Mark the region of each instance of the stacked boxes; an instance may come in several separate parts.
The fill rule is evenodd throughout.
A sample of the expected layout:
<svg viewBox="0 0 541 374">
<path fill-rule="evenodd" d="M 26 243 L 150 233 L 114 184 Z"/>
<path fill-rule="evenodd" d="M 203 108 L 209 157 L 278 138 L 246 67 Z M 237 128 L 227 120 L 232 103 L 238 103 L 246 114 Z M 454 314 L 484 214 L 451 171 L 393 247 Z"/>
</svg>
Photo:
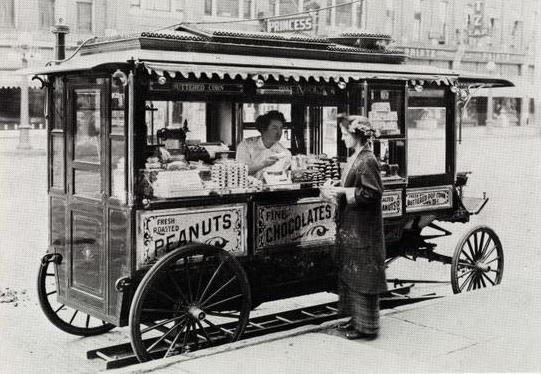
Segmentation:
<svg viewBox="0 0 541 374">
<path fill-rule="evenodd" d="M 382 135 L 388 135 L 399 134 L 400 130 L 398 126 L 398 117 L 396 111 L 391 111 L 390 104 L 389 102 L 374 102 L 371 106 L 371 111 L 367 114 L 369 114 L 369 118 L 374 129 L 379 130 Z"/>
<path fill-rule="evenodd" d="M 211 180 L 215 183 L 218 188 L 234 188 L 243 187 L 243 188 L 248 186 L 248 169 L 247 165 L 242 164 L 234 162 L 229 163 L 221 163 L 213 165 L 211 169 Z"/>
</svg>

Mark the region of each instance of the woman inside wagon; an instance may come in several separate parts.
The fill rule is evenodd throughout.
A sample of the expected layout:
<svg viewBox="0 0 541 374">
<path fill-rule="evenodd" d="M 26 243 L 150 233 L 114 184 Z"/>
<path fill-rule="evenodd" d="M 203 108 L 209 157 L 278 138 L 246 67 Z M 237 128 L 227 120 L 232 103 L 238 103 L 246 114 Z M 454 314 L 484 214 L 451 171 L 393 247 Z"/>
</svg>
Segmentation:
<svg viewBox="0 0 541 374">
<path fill-rule="evenodd" d="M 338 214 L 336 247 L 339 270 L 338 288 L 339 292 L 339 308 L 342 315 L 352 317 L 348 322 L 337 327 L 345 332 L 348 339 L 375 339 L 379 331 L 379 293 L 386 291 L 384 235 L 381 202 L 383 187 L 380 175 L 380 167 L 377 159 L 371 149 L 370 139 L 377 134 L 366 117 L 358 116 L 340 116 L 339 120 L 343 140 L 347 148 L 355 151 L 349 159 L 342 174 L 341 186 L 326 185 L 321 190 L 322 197 L 328 200 L 336 201 Z"/>
<path fill-rule="evenodd" d="M 278 172 L 287 170 L 291 164 L 291 152 L 280 143 L 283 128 L 286 122 L 284 115 L 280 111 L 272 110 L 263 115 L 259 116 L 256 120 L 256 128 L 262 135 L 244 139 L 237 147 L 236 160 L 247 165 L 249 174 L 260 179 L 265 171 L 274 171 Z"/>
</svg>

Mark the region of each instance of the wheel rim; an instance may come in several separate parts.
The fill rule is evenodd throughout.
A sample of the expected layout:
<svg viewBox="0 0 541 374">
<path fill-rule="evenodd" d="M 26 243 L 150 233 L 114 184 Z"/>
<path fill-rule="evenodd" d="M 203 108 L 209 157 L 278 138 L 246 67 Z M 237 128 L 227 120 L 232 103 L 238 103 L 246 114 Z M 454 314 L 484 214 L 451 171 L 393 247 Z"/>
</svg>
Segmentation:
<svg viewBox="0 0 541 374">
<path fill-rule="evenodd" d="M 475 228 L 462 237 L 456 248 L 453 256 L 451 274 L 452 286 L 454 293 L 470 291 L 500 284 L 503 274 L 503 267 L 504 261 L 502 245 L 498 237 L 492 229 L 484 226 L 480 226 Z"/>
<path fill-rule="evenodd" d="M 237 260 L 226 252 L 213 247 L 201 246 L 180 249 L 164 257 L 149 270 L 139 285 L 133 300 L 130 312 L 130 322 L 132 346 L 136 355 L 141 362 L 173 355 L 234 341 L 240 337 L 247 323 L 250 306 L 250 292 L 246 275 Z"/>
<path fill-rule="evenodd" d="M 85 336 L 90 336 L 102 334 L 109 331 L 116 326 L 105 322 L 80 311 L 60 303 L 56 300 L 57 294 L 57 278 L 56 273 L 57 265 L 52 262 L 46 262 L 40 265 L 38 275 L 38 300 L 43 311 L 46 316 L 55 326 L 63 331 L 74 335 Z"/>
</svg>

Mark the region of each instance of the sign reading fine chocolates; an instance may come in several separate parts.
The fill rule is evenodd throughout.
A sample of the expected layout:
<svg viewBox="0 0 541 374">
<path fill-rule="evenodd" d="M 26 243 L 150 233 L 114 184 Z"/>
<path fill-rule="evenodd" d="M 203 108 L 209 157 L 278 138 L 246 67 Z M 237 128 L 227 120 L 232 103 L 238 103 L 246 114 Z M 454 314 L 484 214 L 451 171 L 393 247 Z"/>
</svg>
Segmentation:
<svg viewBox="0 0 541 374">
<path fill-rule="evenodd" d="M 266 249 L 264 248 L 292 245 L 306 245 L 329 241 L 334 241 L 336 233 L 336 227 L 334 222 L 335 208 L 333 204 L 323 202 L 318 199 L 308 199 L 304 202 L 300 201 L 296 204 L 278 205 L 260 205 L 256 207 L 256 220 L 255 234 L 256 250 Z"/>
</svg>

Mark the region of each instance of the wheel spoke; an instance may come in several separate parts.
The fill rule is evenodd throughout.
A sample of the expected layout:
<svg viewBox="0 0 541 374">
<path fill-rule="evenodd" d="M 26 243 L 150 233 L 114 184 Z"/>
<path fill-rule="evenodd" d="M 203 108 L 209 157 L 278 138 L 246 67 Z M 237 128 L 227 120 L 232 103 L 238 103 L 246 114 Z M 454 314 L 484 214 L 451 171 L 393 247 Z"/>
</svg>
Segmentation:
<svg viewBox="0 0 541 374">
<path fill-rule="evenodd" d="M 458 265 L 460 267 L 458 268 L 463 267 L 471 269 L 475 269 L 477 267 L 474 264 L 462 261 L 460 261 Z"/>
<path fill-rule="evenodd" d="M 65 307 L 65 304 L 62 304 L 61 306 L 56 309 L 54 313 L 57 314 L 58 314 L 58 313 L 61 309 Z"/>
<path fill-rule="evenodd" d="M 470 261 L 471 264 L 475 264 L 475 262 L 468 254 L 465 248 L 462 248 L 461 253 L 461 254 L 465 254 L 464 255 L 468 261 Z"/>
<path fill-rule="evenodd" d="M 163 313 L 176 313 L 180 312 L 178 310 L 170 309 L 149 308 L 148 308 L 144 308 L 143 307 L 142 312 Z"/>
<path fill-rule="evenodd" d="M 168 336 L 177 328 L 177 325 L 175 325 L 165 333 L 159 338 L 150 346 L 147 348 L 147 352 L 149 352 L 149 353 L 160 343 Z"/>
<path fill-rule="evenodd" d="M 191 323 L 188 322 L 186 331 L 184 336 L 183 343 L 180 350 L 180 354 L 182 354 L 183 353 L 185 348 L 187 344 L 189 334 L 191 326 Z"/>
<path fill-rule="evenodd" d="M 167 273 L 171 281 L 182 299 L 184 303 L 188 304 L 187 298 L 185 297 L 176 280 L 169 270 L 167 270 Z"/>
<path fill-rule="evenodd" d="M 178 305 L 178 301 L 174 299 L 169 295 L 162 291 L 155 288 L 156 287 L 151 287 L 152 290 L 157 293 L 162 295 L 170 301 L 176 305 Z"/>
<path fill-rule="evenodd" d="M 473 272 L 469 274 L 466 278 L 463 283 L 460 287 L 460 291 L 461 293 L 464 288 L 468 283 L 469 281 L 470 283 L 473 276 L 474 272 Z"/>
<path fill-rule="evenodd" d="M 211 278 L 207 284 L 198 301 L 197 299 L 196 302 L 198 302 L 204 298 L 212 283 L 219 272 L 224 263 L 224 261 L 223 260 L 214 272 Z"/>
<path fill-rule="evenodd" d="M 481 231 L 481 237 L 478 243 L 478 247 L 477 248 L 479 256 L 480 257 L 482 257 L 482 251 L 484 243 L 485 237 L 485 230 Z"/>
<path fill-rule="evenodd" d="M 500 259 L 500 257 L 497 257 L 493 259 L 488 262 L 487 262 L 483 264 L 487 265 L 495 261 Z"/>
<path fill-rule="evenodd" d="M 201 307 L 207 308 L 211 308 L 229 301 L 237 298 L 242 297 L 242 294 L 237 294 L 237 295 L 230 297 L 226 299 L 222 300 L 219 301 L 214 303 L 207 306 L 206 306 L 202 304 L 201 303 Z"/>
<path fill-rule="evenodd" d="M 78 310 L 75 310 L 75 311 L 69 322 L 69 324 L 73 324 L 72 323 L 74 320 L 78 312 Z"/>
<path fill-rule="evenodd" d="M 45 295 L 49 296 L 58 292 L 55 290 L 50 292 L 49 292 Z"/>
<path fill-rule="evenodd" d="M 240 319 L 240 315 L 237 315 L 232 313 L 214 312 L 206 312 L 207 315 L 212 315 L 210 316 L 229 318 L 236 319 Z"/>
<path fill-rule="evenodd" d="M 87 329 L 89 328 L 90 316 L 91 315 L 87 315 L 86 320 L 86 321 L 85 325 Z"/>
<path fill-rule="evenodd" d="M 466 275 L 470 274 L 476 270 L 473 269 L 471 270 L 469 270 L 466 272 L 457 277 L 457 279 L 459 279 L 465 276 Z"/>
<path fill-rule="evenodd" d="M 481 262 L 482 262 L 486 261 L 495 250 L 496 250 L 497 246 L 494 246 L 489 252 L 489 253 L 484 256 L 481 260 Z"/>
<path fill-rule="evenodd" d="M 199 292 L 201 288 L 202 279 L 202 275 L 204 267 L 205 262 L 205 258 L 203 256 L 199 270 L 198 275 L 198 282 L 196 291 L 194 296 L 196 301 L 200 300 L 199 296 Z"/>
<path fill-rule="evenodd" d="M 483 274 L 482 272 L 479 278 L 480 285 L 484 286 L 482 287 L 484 288 L 488 287 L 487 286 L 484 279 Z"/>
<path fill-rule="evenodd" d="M 477 280 L 475 272 L 472 277 L 468 286 L 467 291 L 473 290 L 472 289 L 472 288 L 475 289 L 475 285 Z"/>
<path fill-rule="evenodd" d="M 227 334 L 231 336 L 232 336 L 235 334 L 230 331 L 226 329 L 216 325 L 211 322 L 207 319 L 204 319 L 204 322 L 208 324 L 210 326 L 217 330 Z"/>
<path fill-rule="evenodd" d="M 190 274 L 188 268 L 189 270 L 189 262 L 187 257 L 186 256 L 184 264 L 186 277 L 187 277 L 188 293 L 190 300 L 190 302 L 193 302 L 194 300 L 192 293 L 191 287 Z"/>
<path fill-rule="evenodd" d="M 182 316 L 178 316 L 158 323 L 152 326 L 150 326 L 142 330 L 141 329 L 141 334 L 143 334 L 147 332 L 157 328 L 171 322 L 175 321 L 179 321 L 179 324 L 184 317 L 185 319 L 185 316 L 183 314 Z"/>
<path fill-rule="evenodd" d="M 501 271 L 499 270 L 490 269 L 489 271 L 492 272 L 496 272 L 494 273 L 500 274 Z"/>
<path fill-rule="evenodd" d="M 234 276 L 229 280 L 216 291 L 213 294 L 203 301 L 201 301 L 201 305 L 204 305 L 210 300 L 214 297 L 236 279 L 236 276 Z"/>
<path fill-rule="evenodd" d="M 56 275 L 53 273 L 46 273 L 46 276 L 52 277 L 50 276 L 54 277 Z"/>
<path fill-rule="evenodd" d="M 187 322 L 185 322 L 180 330 L 176 335 L 167 351 L 166 352 L 164 356 L 164 358 L 167 357 L 172 350 L 173 348 L 176 344 L 185 327 Z"/>
<path fill-rule="evenodd" d="M 492 241 L 491 237 L 489 236 L 487 241 L 484 247 L 483 248 L 480 258 L 482 259 L 486 257 L 487 250 L 489 246 Z"/>
<path fill-rule="evenodd" d="M 199 327 L 203 333 L 206 340 L 212 345 L 213 343 L 212 339 L 211 339 L 206 330 L 199 320 L 196 320 L 196 322 Z"/>
<path fill-rule="evenodd" d="M 466 242 L 470 251 L 470 256 L 471 254 L 470 260 L 471 258 L 472 263 L 475 263 L 474 258 L 475 260 L 475 252 L 471 245 L 470 238 L 468 238 Z"/>
<path fill-rule="evenodd" d="M 493 286 L 495 286 L 495 282 L 491 279 L 489 278 L 491 277 L 487 277 L 489 276 L 483 273 L 482 276 L 488 280 L 492 285 Z"/>
</svg>

